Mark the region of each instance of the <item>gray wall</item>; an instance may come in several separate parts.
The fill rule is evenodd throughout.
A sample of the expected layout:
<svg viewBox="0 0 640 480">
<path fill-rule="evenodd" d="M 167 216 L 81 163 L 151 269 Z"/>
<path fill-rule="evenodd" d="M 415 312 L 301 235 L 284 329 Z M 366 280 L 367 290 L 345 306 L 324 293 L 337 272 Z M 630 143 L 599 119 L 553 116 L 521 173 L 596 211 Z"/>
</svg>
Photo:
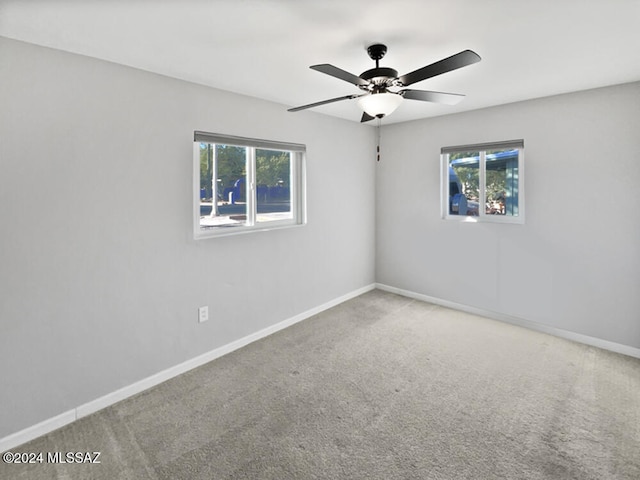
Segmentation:
<svg viewBox="0 0 640 480">
<path fill-rule="evenodd" d="M 220 91 L 97 60 L 0 38 L 0 224 L 2 229 L 0 255 L 0 438 L 15 432 L 374 282 L 374 131 L 367 127 L 310 112 L 288 113 L 285 106 Z M 307 144 L 308 225 L 300 228 L 197 241 L 192 238 L 192 159 L 194 130 Z M 209 304 L 211 321 L 197 324 L 197 307 Z"/>
<path fill-rule="evenodd" d="M 624 85 L 540 99 L 481 110 L 385 127 L 382 134 L 383 157 L 377 169 L 376 281 L 397 288 L 634 347 L 640 348 L 640 82 Z M 525 225 L 475 224 L 446 221 L 440 218 L 440 147 L 512 139 L 525 139 L 525 163 L 526 221 Z"/>
</svg>

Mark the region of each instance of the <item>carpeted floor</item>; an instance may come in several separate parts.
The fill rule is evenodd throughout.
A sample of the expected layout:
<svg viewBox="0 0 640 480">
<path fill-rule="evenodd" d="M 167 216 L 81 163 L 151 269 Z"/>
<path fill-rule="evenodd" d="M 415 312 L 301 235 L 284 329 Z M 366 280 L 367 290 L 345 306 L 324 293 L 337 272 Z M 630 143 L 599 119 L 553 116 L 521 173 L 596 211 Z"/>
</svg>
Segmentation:
<svg viewBox="0 0 640 480">
<path fill-rule="evenodd" d="M 208 364 L 18 448 L 12 451 L 37 452 L 101 451 L 100 464 L 47 464 L 26 466 L 0 464 L 0 479 L 189 479 L 404 479 L 574 479 L 579 480 L 640 479 L 640 360 L 380 291 L 372 291 Z"/>
</svg>

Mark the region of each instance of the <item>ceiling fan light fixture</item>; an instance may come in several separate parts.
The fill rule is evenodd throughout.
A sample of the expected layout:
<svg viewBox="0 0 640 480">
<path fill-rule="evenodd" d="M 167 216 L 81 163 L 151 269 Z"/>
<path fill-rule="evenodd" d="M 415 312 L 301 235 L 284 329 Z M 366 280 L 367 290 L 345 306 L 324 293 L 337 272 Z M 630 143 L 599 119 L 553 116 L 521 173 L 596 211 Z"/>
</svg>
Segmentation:
<svg viewBox="0 0 640 480">
<path fill-rule="evenodd" d="M 390 114 L 395 111 L 402 101 L 403 97 L 397 93 L 385 92 L 379 93 L 372 93 L 368 95 L 360 97 L 357 101 L 361 109 L 371 116 L 380 118 Z"/>
<path fill-rule="evenodd" d="M 379 60 L 386 54 L 387 46 L 380 44 L 374 44 L 367 48 L 368 55 L 376 64 L 375 68 L 366 71 L 358 76 L 330 64 L 321 64 L 309 66 L 314 70 L 354 85 L 366 93 L 347 95 L 288 109 L 291 113 L 340 101 L 353 99 L 357 98 L 358 105 L 364 112 L 360 121 L 365 122 L 391 114 L 404 99 L 455 105 L 462 99 L 465 95 L 403 88 L 421 81 L 479 62 L 481 58 L 478 54 L 470 50 L 465 50 L 444 59 L 423 67 L 401 76 L 395 69 L 379 66 Z M 389 88 L 400 89 L 399 91 L 389 91 Z"/>
</svg>

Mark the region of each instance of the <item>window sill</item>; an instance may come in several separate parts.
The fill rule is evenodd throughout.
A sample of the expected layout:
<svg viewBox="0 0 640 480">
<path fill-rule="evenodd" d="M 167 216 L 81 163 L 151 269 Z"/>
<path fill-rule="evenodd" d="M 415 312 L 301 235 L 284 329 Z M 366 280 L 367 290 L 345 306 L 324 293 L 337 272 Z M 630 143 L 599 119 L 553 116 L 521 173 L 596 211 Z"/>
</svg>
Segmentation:
<svg viewBox="0 0 640 480">
<path fill-rule="evenodd" d="M 509 217 L 496 215 L 476 216 L 471 216 L 465 215 L 461 216 L 453 215 L 445 215 L 442 220 L 453 221 L 464 223 L 486 223 L 509 224 L 524 224 L 525 222 L 523 216 Z"/>
<path fill-rule="evenodd" d="M 296 228 L 305 226 L 307 223 L 287 223 L 275 222 L 272 224 L 264 225 L 229 227 L 214 227 L 210 229 L 199 229 L 194 234 L 194 240 L 201 240 L 220 237 L 224 237 L 249 234 L 253 233 Z"/>
</svg>

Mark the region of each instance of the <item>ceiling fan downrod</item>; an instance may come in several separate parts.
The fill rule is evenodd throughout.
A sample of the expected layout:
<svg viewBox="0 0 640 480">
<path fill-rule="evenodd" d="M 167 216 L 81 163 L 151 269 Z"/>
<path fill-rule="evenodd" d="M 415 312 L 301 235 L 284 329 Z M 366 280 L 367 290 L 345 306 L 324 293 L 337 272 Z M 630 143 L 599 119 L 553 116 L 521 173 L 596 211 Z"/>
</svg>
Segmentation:
<svg viewBox="0 0 640 480">
<path fill-rule="evenodd" d="M 374 44 L 367 47 L 367 51 L 370 58 L 376 62 L 376 68 L 380 67 L 379 66 L 379 60 L 384 57 L 387 51 L 387 47 L 382 44 Z"/>
</svg>

